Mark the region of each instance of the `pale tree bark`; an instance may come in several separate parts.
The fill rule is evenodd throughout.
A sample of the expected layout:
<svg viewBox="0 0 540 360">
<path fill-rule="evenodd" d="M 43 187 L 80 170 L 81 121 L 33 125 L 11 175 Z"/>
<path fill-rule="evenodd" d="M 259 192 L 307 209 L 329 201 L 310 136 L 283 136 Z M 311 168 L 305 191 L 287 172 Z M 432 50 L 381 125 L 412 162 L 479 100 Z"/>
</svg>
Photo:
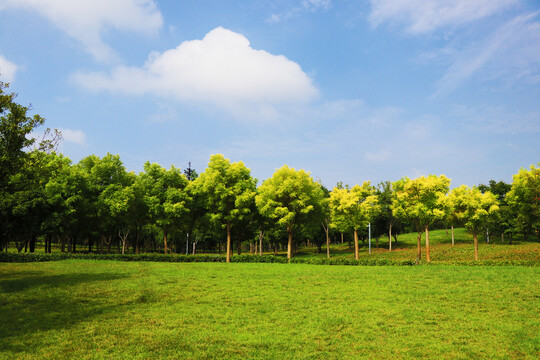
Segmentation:
<svg viewBox="0 0 540 360">
<path fill-rule="evenodd" d="M 231 253 L 231 238 L 230 225 L 231 224 L 227 223 L 227 245 L 226 262 L 229 263 L 230 263 Z"/>
<path fill-rule="evenodd" d="M 355 255 L 355 259 L 358 260 L 359 260 L 359 251 L 358 234 L 356 228 L 354 231 L 354 237 Z"/>
<path fill-rule="evenodd" d="M 454 229 L 453 225 L 451 225 L 451 229 L 452 241 L 452 245 L 454 245 Z"/>
<path fill-rule="evenodd" d="M 426 242 L 426 258 L 427 262 L 429 262 L 431 261 L 430 256 L 430 250 L 429 237 L 429 233 L 428 226 L 425 226 Z"/>
<path fill-rule="evenodd" d="M 167 238 L 167 232 L 164 228 L 164 253 L 166 254 L 168 253 Z"/>
<path fill-rule="evenodd" d="M 329 244 L 330 246 L 329 231 L 329 225 L 327 222 L 326 225 L 324 221 L 323 220 L 322 225 L 326 235 L 326 244 L 327 254 L 327 258 L 330 258 L 330 251 Z"/>
<path fill-rule="evenodd" d="M 292 257 L 293 255 L 292 251 L 293 251 L 292 245 L 293 247 L 293 237 L 292 230 L 289 226 L 288 231 L 288 245 L 287 254 L 287 258 L 289 261 Z"/>
</svg>

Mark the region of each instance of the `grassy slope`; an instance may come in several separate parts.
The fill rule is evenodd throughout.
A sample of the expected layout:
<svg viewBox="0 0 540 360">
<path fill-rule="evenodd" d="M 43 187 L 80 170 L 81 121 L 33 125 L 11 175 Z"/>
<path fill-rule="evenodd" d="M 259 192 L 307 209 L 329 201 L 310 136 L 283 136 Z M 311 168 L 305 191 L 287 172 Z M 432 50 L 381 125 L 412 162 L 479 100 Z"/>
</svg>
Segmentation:
<svg viewBox="0 0 540 360">
<path fill-rule="evenodd" d="M 451 246 L 451 231 L 437 230 L 430 231 L 430 252 L 432 263 L 459 261 L 474 261 L 474 249 L 472 236 L 463 228 L 459 228 L 454 231 L 455 245 Z M 515 241 L 510 245 L 507 237 L 504 243 L 499 237 L 492 237 L 488 245 L 482 236 L 479 236 L 479 260 L 529 260 L 540 261 L 540 243 L 532 241 Z M 372 238 L 372 253 L 369 255 L 367 239 L 364 246 L 361 241 L 360 257 L 374 257 L 395 259 L 412 260 L 416 259 L 417 250 L 417 233 L 399 235 L 397 244 L 393 242 L 393 252 L 388 252 L 388 237 L 380 237 L 379 248 L 376 248 L 376 241 Z M 354 257 L 353 253 L 347 244 L 336 243 L 331 245 L 331 257 Z M 321 253 L 317 255 L 316 248 L 301 248 L 296 256 L 303 257 L 326 257 L 326 249 L 324 245 Z M 422 260 L 425 260 L 425 235 L 422 234 Z"/>
<path fill-rule="evenodd" d="M 539 319 L 540 269 L 536 267 L 372 267 L 312 266 L 300 264 L 134 263 L 100 261 L 68 260 L 48 263 L 16 264 L 0 264 L 0 358 L 178 358 L 201 359 L 251 358 L 302 359 L 410 358 L 419 357 L 457 359 L 483 358 L 487 359 L 536 358 L 540 355 Z"/>
</svg>

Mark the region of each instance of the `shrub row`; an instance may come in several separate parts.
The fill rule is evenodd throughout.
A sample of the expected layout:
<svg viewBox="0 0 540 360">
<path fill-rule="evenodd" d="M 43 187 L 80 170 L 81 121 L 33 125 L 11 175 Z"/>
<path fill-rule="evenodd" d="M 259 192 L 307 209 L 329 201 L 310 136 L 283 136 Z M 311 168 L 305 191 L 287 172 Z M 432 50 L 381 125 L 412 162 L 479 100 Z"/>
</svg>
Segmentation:
<svg viewBox="0 0 540 360">
<path fill-rule="evenodd" d="M 0 252 L 0 262 L 11 263 L 40 262 L 73 259 L 128 261 L 174 262 L 225 262 L 227 258 L 223 255 L 175 255 L 153 254 L 128 254 L 124 255 L 118 254 L 82 254 L 60 253 L 49 254 L 35 253 L 14 253 Z M 368 258 L 358 260 L 347 258 L 294 258 L 289 262 L 299 264 L 326 265 L 378 266 L 410 266 L 416 264 L 414 260 L 384 259 Z M 484 260 L 480 261 L 448 261 L 432 263 L 422 262 L 421 265 L 447 265 L 470 266 L 540 266 L 539 261 L 529 260 Z M 287 259 L 281 256 L 263 255 L 237 255 L 231 257 L 231 262 L 242 263 L 288 263 Z"/>
</svg>

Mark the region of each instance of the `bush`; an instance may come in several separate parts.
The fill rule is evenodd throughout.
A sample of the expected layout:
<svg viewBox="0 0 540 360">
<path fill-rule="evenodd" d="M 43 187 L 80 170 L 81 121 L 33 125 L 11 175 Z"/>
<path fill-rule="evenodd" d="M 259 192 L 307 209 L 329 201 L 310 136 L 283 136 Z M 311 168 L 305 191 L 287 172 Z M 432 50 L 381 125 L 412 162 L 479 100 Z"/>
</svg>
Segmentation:
<svg viewBox="0 0 540 360">
<path fill-rule="evenodd" d="M 44 262 L 71 259 L 103 260 L 118 261 L 138 261 L 161 262 L 226 262 L 226 255 L 176 255 L 154 254 L 105 254 L 83 253 L 71 254 L 73 253 L 56 253 L 52 254 L 34 253 L 16 253 L 0 252 L 0 262 L 9 263 Z M 290 263 L 300 264 L 323 265 L 375 266 L 410 266 L 416 264 L 414 260 L 382 259 L 372 258 L 357 260 L 349 258 L 291 258 Z M 539 261 L 529 260 L 510 260 L 451 261 L 432 263 L 423 262 L 419 265 L 427 265 L 431 266 L 442 265 L 473 266 L 540 266 Z M 285 257 L 269 255 L 236 255 L 231 257 L 231 262 L 240 263 L 289 263 Z"/>
</svg>

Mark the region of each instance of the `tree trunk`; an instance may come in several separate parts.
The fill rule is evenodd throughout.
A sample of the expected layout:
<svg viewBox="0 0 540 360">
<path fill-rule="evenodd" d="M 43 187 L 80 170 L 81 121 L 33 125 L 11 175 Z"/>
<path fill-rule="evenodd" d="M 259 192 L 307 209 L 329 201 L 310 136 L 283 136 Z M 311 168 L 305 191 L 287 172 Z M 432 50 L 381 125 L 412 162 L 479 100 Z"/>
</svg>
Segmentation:
<svg viewBox="0 0 540 360">
<path fill-rule="evenodd" d="M 389 226 L 389 250 L 391 253 L 392 249 L 392 224 L 390 221 Z"/>
<path fill-rule="evenodd" d="M 259 255 L 262 255 L 263 242 L 264 232 L 263 230 L 260 230 L 259 237 Z"/>
<path fill-rule="evenodd" d="M 64 253 L 65 251 L 65 235 L 61 235 L 61 252 Z"/>
<path fill-rule="evenodd" d="M 342 231 L 341 233 L 341 242 L 342 246 L 344 242 L 344 235 Z"/>
<path fill-rule="evenodd" d="M 504 243 L 504 232 L 502 232 L 501 235 L 501 242 Z"/>
<path fill-rule="evenodd" d="M 422 232 L 420 232 L 418 233 L 417 242 L 417 262 L 418 264 L 421 260 L 421 240 Z"/>
<path fill-rule="evenodd" d="M 227 223 L 227 243 L 226 262 L 229 263 L 230 263 L 231 253 L 231 238 L 230 225 L 231 224 Z"/>
<path fill-rule="evenodd" d="M 164 253 L 166 254 L 168 253 L 167 238 L 167 232 L 164 228 Z"/>
<path fill-rule="evenodd" d="M 454 228 L 452 224 L 451 227 L 451 231 L 452 243 L 452 247 L 454 244 Z"/>
<path fill-rule="evenodd" d="M 329 233 L 329 229 L 327 228 L 325 229 L 326 235 L 326 242 L 327 254 L 327 258 L 330 259 L 330 250 L 329 246 L 330 244 Z"/>
<path fill-rule="evenodd" d="M 196 242 L 193 242 L 193 250 L 192 255 L 195 255 L 196 253 Z"/>
<path fill-rule="evenodd" d="M 355 250 L 354 248 L 355 254 L 355 259 L 358 260 L 359 260 L 359 249 L 358 236 L 356 228 L 354 231 L 354 242 Z"/>
<path fill-rule="evenodd" d="M 238 236 L 237 241 L 237 254 L 240 255 L 241 255 L 242 249 L 242 240 L 241 236 Z"/>
<path fill-rule="evenodd" d="M 426 258 L 427 262 L 430 262 L 430 250 L 429 237 L 429 233 L 428 226 L 425 226 L 426 242 Z"/>
<path fill-rule="evenodd" d="M 474 232 L 473 233 L 474 247 L 475 261 L 478 261 L 478 240 L 476 231 Z"/>
<path fill-rule="evenodd" d="M 292 257 L 293 255 L 293 247 L 292 249 L 293 243 L 293 237 L 292 230 L 289 226 L 288 229 L 288 241 L 287 254 L 287 258 L 289 261 Z"/>
</svg>

